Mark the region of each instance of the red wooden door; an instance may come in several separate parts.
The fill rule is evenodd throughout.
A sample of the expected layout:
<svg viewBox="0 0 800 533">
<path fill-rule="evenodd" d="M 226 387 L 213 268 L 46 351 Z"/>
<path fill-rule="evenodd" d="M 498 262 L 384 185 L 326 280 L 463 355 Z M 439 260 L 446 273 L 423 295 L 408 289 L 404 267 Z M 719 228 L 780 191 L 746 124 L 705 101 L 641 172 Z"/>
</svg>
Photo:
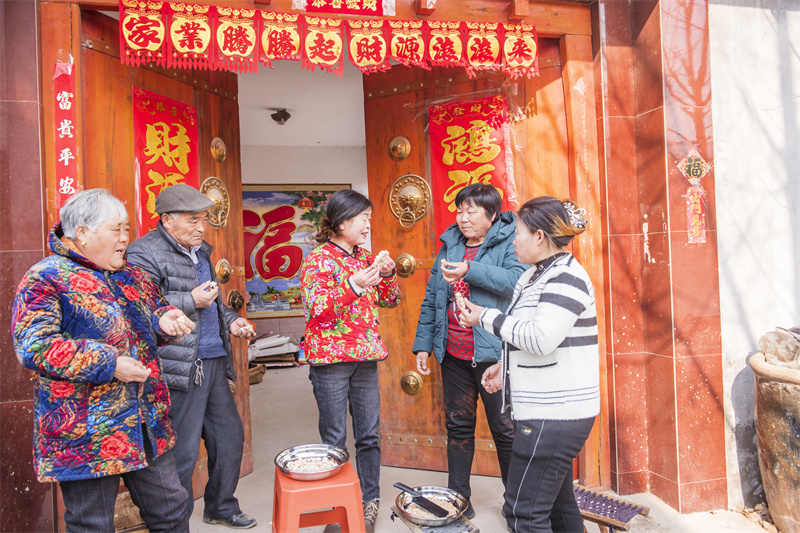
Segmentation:
<svg viewBox="0 0 800 533">
<path fill-rule="evenodd" d="M 385 73 L 365 76 L 364 84 L 368 172 L 370 196 L 375 205 L 372 235 L 373 250 L 388 249 L 395 258 L 401 253 L 409 253 L 416 259 L 417 270 L 412 276 L 400 281 L 403 297 L 402 306 L 381 313 L 381 334 L 390 351 L 390 357 L 380 367 L 382 456 L 385 465 L 446 470 L 446 438 L 439 366 L 431 359 L 432 374 L 423 378 L 422 392 L 415 396 L 407 396 L 399 385 L 404 372 L 416 369 L 411 350 L 420 309 L 438 241 L 434 229 L 432 209 L 410 229 L 403 228 L 389 207 L 389 192 L 394 181 L 405 174 L 417 174 L 430 182 L 430 150 L 428 143 L 426 110 L 428 106 L 446 99 L 468 100 L 504 92 L 527 118 L 512 124 L 515 179 L 520 204 L 530 197 L 546 194 L 562 197 L 570 196 L 566 110 L 558 39 L 540 39 L 540 76 L 530 80 L 511 81 L 495 73 L 469 79 L 462 70 L 437 68 L 426 70 L 396 66 Z M 499 475 L 495 449 L 483 412 L 480 404 L 473 474 Z M 388 143 L 396 136 L 407 136 L 411 145 L 410 155 L 402 161 L 395 161 L 388 154 Z"/>
<path fill-rule="evenodd" d="M 238 80 L 236 74 L 208 71 L 172 71 L 155 67 L 127 67 L 120 62 L 118 48 L 119 29 L 118 21 L 95 11 L 85 10 L 72 6 L 73 15 L 81 15 L 78 36 L 82 45 L 76 63 L 78 67 L 77 90 L 80 101 L 79 131 L 83 134 L 78 141 L 83 188 L 107 188 L 127 205 L 131 222 L 136 221 L 135 198 L 132 90 L 136 86 L 197 108 L 199 183 L 211 176 L 219 178 L 226 186 L 230 203 L 228 222 L 225 228 L 209 227 L 205 238 L 215 249 L 211 259 L 213 264 L 224 257 L 234 268 L 234 274 L 221 290 L 224 302 L 233 289 L 245 294 L 243 272 L 241 171 L 239 148 Z M 234 360 L 238 378 L 235 397 L 245 428 L 245 446 L 241 475 L 253 472 L 246 347 L 244 341 L 233 340 Z M 194 477 L 195 498 L 202 494 L 207 478 L 205 451 L 202 446 Z M 211 146 L 214 137 L 222 138 L 227 148 L 226 158 L 219 163 L 213 156 Z M 64 6 L 45 4 L 43 18 L 56 13 L 64 21 Z M 49 197 L 47 220 L 52 224 L 59 217 Z M 52 174 L 47 172 L 48 191 L 55 191 Z M 138 236 L 132 223 L 132 240 Z M 43 49 L 52 50 L 46 42 Z"/>
</svg>

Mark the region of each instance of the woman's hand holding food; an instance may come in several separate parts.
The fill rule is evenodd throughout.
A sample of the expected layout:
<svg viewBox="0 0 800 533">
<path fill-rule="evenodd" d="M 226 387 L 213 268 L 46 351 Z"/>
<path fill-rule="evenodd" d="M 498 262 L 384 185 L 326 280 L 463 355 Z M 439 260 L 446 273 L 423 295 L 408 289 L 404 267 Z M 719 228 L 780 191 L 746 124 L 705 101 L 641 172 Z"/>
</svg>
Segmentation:
<svg viewBox="0 0 800 533">
<path fill-rule="evenodd" d="M 255 331 L 253 326 L 247 319 L 240 317 L 230 324 L 230 333 L 235 336 L 240 338 L 249 339 L 255 335 Z"/>
<path fill-rule="evenodd" d="M 170 336 L 182 336 L 185 334 L 189 334 L 195 325 L 180 309 L 173 309 L 162 315 L 159 321 L 159 326 L 163 332 Z"/>
<path fill-rule="evenodd" d="M 444 262 L 441 269 L 442 275 L 446 282 L 451 285 L 462 279 L 466 274 L 469 269 L 468 263 L 464 262 Z"/>
<path fill-rule="evenodd" d="M 391 275 L 394 270 L 396 266 L 394 260 L 387 256 L 385 261 L 381 267 L 380 272 L 382 275 L 387 276 Z"/>
<path fill-rule="evenodd" d="M 500 390 L 502 386 L 502 379 L 501 372 L 502 368 L 501 361 L 487 368 L 482 377 L 481 382 L 487 392 L 494 393 Z"/>
<path fill-rule="evenodd" d="M 353 282 L 360 287 L 364 288 L 378 285 L 381 282 L 380 269 L 374 264 L 366 268 L 357 272 L 351 276 Z"/>
<path fill-rule="evenodd" d="M 431 371 L 427 365 L 427 360 L 430 354 L 424 351 L 421 351 L 416 353 L 416 367 L 418 372 L 423 375 L 429 375 Z"/>
<path fill-rule="evenodd" d="M 485 308 L 473 303 L 463 297 L 456 299 L 459 310 L 459 323 L 464 327 L 471 327 L 479 324 L 481 314 Z"/>
<path fill-rule="evenodd" d="M 119 356 L 116 360 L 116 367 L 114 377 L 120 381 L 127 382 L 135 382 L 144 383 L 149 376 L 151 371 L 147 368 L 139 361 L 127 356 Z"/>
</svg>

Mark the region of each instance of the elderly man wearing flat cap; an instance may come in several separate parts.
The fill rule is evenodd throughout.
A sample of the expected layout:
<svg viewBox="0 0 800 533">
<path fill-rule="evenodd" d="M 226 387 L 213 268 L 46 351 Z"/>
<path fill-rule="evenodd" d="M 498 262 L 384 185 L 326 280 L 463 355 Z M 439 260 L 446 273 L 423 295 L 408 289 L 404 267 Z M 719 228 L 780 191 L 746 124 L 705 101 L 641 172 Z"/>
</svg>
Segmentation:
<svg viewBox="0 0 800 533">
<path fill-rule="evenodd" d="M 190 495 L 188 512 L 190 517 L 193 509 L 192 477 L 202 436 L 208 455 L 209 478 L 205 489 L 203 518 L 205 522 L 240 529 L 255 527 L 257 520 L 241 511 L 234 493 L 238 483 L 244 438 L 243 426 L 228 381 L 236 379 L 233 367 L 230 335 L 246 339 L 253 335 L 252 330 L 246 329 L 248 322 L 223 304 L 210 258 L 212 248 L 203 238 L 207 223 L 208 211 L 215 203 L 186 183 L 165 188 L 156 199 L 155 207 L 160 219 L 156 229 L 130 244 L 127 251 L 127 261 L 146 270 L 161 289 L 169 304 L 179 307 L 196 325 L 195 329 L 175 344 L 158 348 L 164 376 L 170 391 L 171 406 L 169 418 L 177 434 L 177 443 L 173 451 L 181 483 Z"/>
</svg>

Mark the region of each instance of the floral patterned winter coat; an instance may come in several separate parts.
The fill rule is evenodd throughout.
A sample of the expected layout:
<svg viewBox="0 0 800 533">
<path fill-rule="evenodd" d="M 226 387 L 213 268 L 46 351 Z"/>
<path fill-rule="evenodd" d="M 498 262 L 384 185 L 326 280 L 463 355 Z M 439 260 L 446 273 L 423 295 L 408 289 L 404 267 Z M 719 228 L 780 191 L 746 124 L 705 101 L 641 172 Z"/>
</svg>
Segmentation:
<svg viewBox="0 0 800 533">
<path fill-rule="evenodd" d="M 26 368 L 34 371 L 34 464 L 39 482 L 64 481 L 94 478 L 137 470 L 147 467 L 143 436 L 143 424 L 155 458 L 173 447 L 176 437 L 168 419 L 169 395 L 156 354 L 156 343 L 175 341 L 178 337 L 168 337 L 159 329 L 158 318 L 171 309 L 144 270 L 128 265 L 114 272 L 104 271 L 60 242 L 61 226 L 58 222 L 50 231 L 49 246 L 54 254 L 38 262 L 24 275 L 19 285 L 12 309 L 12 335 L 17 357 Z M 145 383 L 125 383 L 114 378 L 117 357 L 123 354 L 137 359 L 152 372 Z"/>
<path fill-rule="evenodd" d="M 401 297 L 396 274 L 382 279 L 378 286 L 366 288 L 366 293 L 359 297 L 347 280 L 350 276 L 372 264 L 373 258 L 370 252 L 356 245 L 351 255 L 333 243 L 326 243 L 311 252 L 304 262 L 300 273 L 302 296 L 306 321 L 305 346 L 306 358 L 310 364 L 324 364 L 359 361 L 382 360 L 388 356 L 388 352 L 377 331 L 378 307 L 394 307 L 399 305 Z"/>
</svg>

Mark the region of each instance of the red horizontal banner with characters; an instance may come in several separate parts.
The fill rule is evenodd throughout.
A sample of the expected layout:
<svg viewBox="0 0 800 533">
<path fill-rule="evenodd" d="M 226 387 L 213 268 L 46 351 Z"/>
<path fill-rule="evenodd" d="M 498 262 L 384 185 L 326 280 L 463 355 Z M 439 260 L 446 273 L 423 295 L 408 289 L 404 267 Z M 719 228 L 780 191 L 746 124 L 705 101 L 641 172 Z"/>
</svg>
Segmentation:
<svg viewBox="0 0 800 533">
<path fill-rule="evenodd" d="M 320 13 L 338 15 L 395 16 L 395 0 L 293 0 L 292 5 L 293 9 L 305 11 L 309 13 Z"/>
<path fill-rule="evenodd" d="M 492 184 L 502 196 L 502 210 L 516 210 L 517 205 L 510 146 L 508 105 L 504 95 L 429 107 L 429 128 L 431 144 L 431 168 L 435 235 L 440 235 L 455 222 L 456 212 L 455 198 L 464 187 L 476 183 Z"/>
<path fill-rule="evenodd" d="M 312 70 L 317 67 L 341 76 L 345 54 L 364 73 L 386 70 L 391 58 L 403 64 L 427 68 L 432 66 L 461 67 L 471 76 L 478 70 L 498 70 L 512 77 L 538 75 L 538 38 L 534 25 L 479 22 L 421 21 L 338 18 L 334 15 L 394 15 L 394 3 L 390 13 L 386 12 L 387 0 L 307 0 L 303 8 L 307 14 L 299 14 L 153 0 L 120 0 L 120 24 L 121 62 L 135 67 L 151 61 L 163 67 L 254 72 L 260 62 L 269 68 L 274 60 L 301 60 L 303 67 Z"/>
</svg>

